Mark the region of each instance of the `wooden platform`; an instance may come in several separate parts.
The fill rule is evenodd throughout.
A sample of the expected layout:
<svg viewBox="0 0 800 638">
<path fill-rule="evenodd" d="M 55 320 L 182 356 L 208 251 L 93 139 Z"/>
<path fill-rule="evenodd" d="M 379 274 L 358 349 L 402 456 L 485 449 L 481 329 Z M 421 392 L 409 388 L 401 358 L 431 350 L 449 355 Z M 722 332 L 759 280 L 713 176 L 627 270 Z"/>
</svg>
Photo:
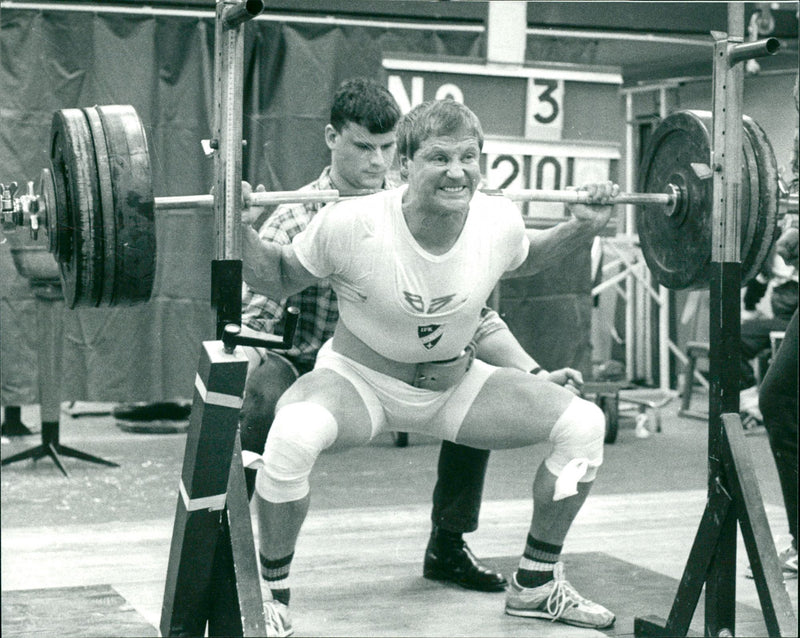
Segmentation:
<svg viewBox="0 0 800 638">
<path fill-rule="evenodd" d="M 668 615 L 705 503 L 704 428 L 668 413 L 662 433 L 645 440 L 634 439 L 633 432 L 622 428 L 618 442 L 607 447 L 605 472 L 573 526 L 564 548 L 567 576 L 580 592 L 615 611 L 618 621 L 610 631 L 598 632 L 544 621 L 510 617 L 503 613 L 504 594 L 476 593 L 421 578 L 421 562 L 430 526 L 430 497 L 438 446 L 415 438 L 409 448 L 395 449 L 388 440 L 370 448 L 322 458 L 317 469 L 311 511 L 299 542 L 291 574 L 293 616 L 297 636 L 632 636 L 634 615 Z M 46 461 L 4 467 L 2 477 L 2 634 L 19 638 L 157 635 L 184 437 L 123 433 L 100 419 L 85 424 L 79 437 L 72 422 L 65 425 L 66 441 L 122 463 L 118 469 L 68 462 L 72 478 L 66 480 Z M 516 566 L 530 518 L 529 478 L 519 476 L 518 465 L 538 462 L 544 450 L 535 450 L 533 459 L 518 450 L 492 454 L 479 530 L 466 537 L 475 553 L 509 574 Z M 737 635 L 766 636 L 754 582 L 743 577 L 748 558 L 741 541 L 737 558 Z M 748 438 L 763 469 L 766 510 L 779 550 L 787 540 L 785 517 L 764 437 Z M 691 629 L 700 635 L 703 621 L 701 601 Z M 797 580 L 787 583 L 796 610 Z"/>
<path fill-rule="evenodd" d="M 299 544 L 292 573 L 294 614 L 297 636 L 589 636 L 601 633 L 535 620 L 513 618 L 503 614 L 503 594 L 482 594 L 428 581 L 421 577 L 421 551 L 426 541 L 428 506 L 312 511 Z M 108 524 L 57 529 L 5 528 L 2 535 L 3 636 L 147 636 L 137 617 L 155 629 L 159 622 L 172 521 L 164 519 L 122 524 Z M 633 635 L 633 616 L 651 613 L 667 615 L 705 502 L 703 491 L 657 493 L 591 497 L 575 524 L 564 552 L 568 576 L 581 592 L 611 608 L 619 618 L 614 628 L 605 635 Z M 530 503 L 523 501 L 492 501 L 484 504 L 482 529 L 469 537 L 474 551 L 508 573 L 515 566 L 530 513 Z M 766 635 L 753 582 L 740 576 L 737 585 L 739 635 Z M 91 587 L 104 587 L 139 616 L 122 615 Z M 77 594 L 88 619 L 101 617 L 109 624 L 96 634 L 97 625 L 62 611 L 74 607 Z M 781 509 L 769 505 L 767 514 L 779 525 Z M 739 552 L 739 574 L 743 573 L 747 558 L 742 547 Z M 698 613 L 692 629 L 702 632 L 702 613 Z M 790 581 L 790 590 L 796 603 L 797 581 Z M 45 608 L 63 613 L 40 615 Z"/>
</svg>

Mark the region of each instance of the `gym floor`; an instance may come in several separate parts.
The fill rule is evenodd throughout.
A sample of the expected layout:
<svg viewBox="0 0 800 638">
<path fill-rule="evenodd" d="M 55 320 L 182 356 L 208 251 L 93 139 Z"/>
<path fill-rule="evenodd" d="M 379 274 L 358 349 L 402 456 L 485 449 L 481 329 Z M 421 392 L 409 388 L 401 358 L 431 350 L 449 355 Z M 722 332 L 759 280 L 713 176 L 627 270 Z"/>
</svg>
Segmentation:
<svg viewBox="0 0 800 638">
<path fill-rule="evenodd" d="M 606 447 L 606 460 L 591 495 L 567 538 L 564 553 L 568 577 L 581 593 L 607 606 L 618 615 L 614 628 L 604 632 L 503 615 L 503 594 L 479 594 L 421 578 L 421 563 L 429 529 L 430 502 L 439 448 L 436 441 L 412 434 L 408 448 L 398 448 L 389 434 L 367 447 L 322 456 L 312 476 L 312 507 L 299 542 L 292 571 L 294 624 L 297 636 L 550 636 L 633 635 L 634 616 L 668 616 L 706 502 L 707 430 L 705 422 L 678 417 L 678 398 L 661 409 L 662 431 L 645 438 L 635 437 L 633 412 L 623 403 L 618 439 Z M 61 443 L 120 464 L 116 469 L 65 457 L 66 479 L 49 459 L 15 463 L 2 468 L 2 632 L 4 637 L 157 636 L 186 435 L 133 433 L 119 429 L 107 403 L 63 405 L 60 430 Z M 479 530 L 465 537 L 476 554 L 507 573 L 515 569 L 530 517 L 530 481 L 546 447 L 492 453 Z M 749 432 L 747 438 L 777 549 L 784 549 L 789 539 L 777 476 L 763 429 Z M 743 576 L 748 562 L 741 536 L 736 560 L 737 635 L 767 636 L 754 581 Z M 3 439 L 2 458 L 39 444 L 38 407 L 23 405 L 22 418 L 35 435 Z M 692 631 L 703 635 L 703 596 L 692 622 Z M 797 579 L 786 584 L 797 615 Z M 703 409 L 708 395 L 695 393 L 692 408 Z"/>
</svg>

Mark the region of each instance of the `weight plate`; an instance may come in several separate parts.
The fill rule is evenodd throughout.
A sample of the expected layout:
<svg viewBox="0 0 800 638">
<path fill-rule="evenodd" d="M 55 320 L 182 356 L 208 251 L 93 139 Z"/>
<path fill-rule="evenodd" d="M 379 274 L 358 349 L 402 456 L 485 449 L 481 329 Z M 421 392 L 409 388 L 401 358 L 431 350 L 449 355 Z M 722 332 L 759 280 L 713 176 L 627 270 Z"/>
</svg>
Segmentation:
<svg viewBox="0 0 800 638">
<path fill-rule="evenodd" d="M 759 187 L 757 201 L 757 215 L 751 214 L 756 220 L 754 237 L 746 252 L 742 252 L 742 269 L 743 285 L 756 276 L 761 269 L 780 233 L 778 224 L 779 206 L 779 177 L 777 163 L 773 149 L 763 129 L 751 117 L 743 116 L 745 135 L 752 149 L 757 169 Z M 750 181 L 755 181 L 752 176 Z"/>
<path fill-rule="evenodd" d="M 743 287 L 758 273 L 751 272 L 752 265 L 748 257 L 756 240 L 757 230 L 760 223 L 759 208 L 760 179 L 757 160 L 751 139 L 745 126 L 743 137 L 743 177 L 741 187 L 741 241 L 740 260 L 742 264 L 741 273 Z M 750 179 L 744 179 L 745 173 Z"/>
<path fill-rule="evenodd" d="M 664 215 L 662 207 L 642 206 L 637 211 L 637 228 L 642 251 L 648 266 L 657 282 L 671 289 L 697 288 L 706 285 L 710 274 L 711 260 L 713 180 L 710 173 L 698 175 L 692 168 L 692 164 L 710 165 L 712 115 L 705 111 L 679 111 L 665 118 L 652 134 L 644 154 L 639 173 L 639 190 L 643 192 L 666 192 L 670 183 L 679 186 L 684 196 L 683 204 L 672 216 Z M 774 156 L 763 132 L 752 119 L 744 116 L 743 155 L 740 197 L 740 256 L 742 263 L 742 286 L 756 275 L 768 251 L 763 249 L 768 228 L 777 214 L 777 171 L 769 168 L 774 164 Z"/>
<path fill-rule="evenodd" d="M 99 202 L 94 155 L 91 134 L 85 117 L 81 109 L 62 109 L 54 114 L 51 129 L 50 159 L 56 202 L 58 253 L 63 292 L 67 306 L 71 308 L 96 305 L 96 298 L 93 294 L 96 267 L 102 260 L 102 255 L 97 252 L 95 242 L 96 221 L 99 217 Z M 67 234 L 70 239 L 62 245 L 62 240 Z"/>
<path fill-rule="evenodd" d="M 97 171 L 97 179 L 101 204 L 100 209 L 100 226 L 98 230 L 99 246 L 98 254 L 102 254 L 102 268 L 96 271 L 97 277 L 95 284 L 95 292 L 100 306 L 108 306 L 112 304 L 115 278 L 116 252 L 116 222 L 114 212 L 114 202 L 107 146 L 102 122 L 99 115 L 94 107 L 83 109 L 91 131 Z"/>
<path fill-rule="evenodd" d="M 96 106 L 102 126 L 106 144 L 113 200 L 115 256 L 112 300 L 110 305 L 129 305 L 149 300 L 155 279 L 156 251 L 154 208 L 150 158 L 144 129 L 134 108 L 129 105 Z"/>
<path fill-rule="evenodd" d="M 640 166 L 638 185 L 640 192 L 666 192 L 670 183 L 679 186 L 683 194 L 683 204 L 671 215 L 666 215 L 662 207 L 650 205 L 641 206 L 637 209 L 636 222 L 642 251 L 648 266 L 657 282 L 669 288 L 680 289 L 698 285 L 708 280 L 711 242 L 711 209 L 712 179 L 698 177 L 691 164 L 710 164 L 710 143 L 709 132 L 701 117 L 691 111 L 680 111 L 665 118 L 652 133 Z"/>
</svg>

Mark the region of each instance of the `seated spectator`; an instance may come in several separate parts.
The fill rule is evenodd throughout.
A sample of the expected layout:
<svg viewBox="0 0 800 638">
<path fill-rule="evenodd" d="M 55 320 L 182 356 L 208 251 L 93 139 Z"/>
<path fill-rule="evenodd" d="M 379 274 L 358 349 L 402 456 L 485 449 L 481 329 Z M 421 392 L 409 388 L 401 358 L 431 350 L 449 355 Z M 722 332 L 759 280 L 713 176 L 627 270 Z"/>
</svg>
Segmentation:
<svg viewBox="0 0 800 638">
<path fill-rule="evenodd" d="M 762 424 L 762 417 L 758 407 L 758 394 L 757 381 L 752 361 L 771 348 L 770 331 L 784 331 L 798 306 L 798 273 L 797 268 L 786 263 L 778 254 L 770 261 L 766 272 L 759 273 L 757 277 L 749 282 L 744 292 L 741 330 L 740 407 L 745 425 L 750 427 Z M 758 306 L 765 294 L 769 294 L 769 303 Z M 768 357 L 763 361 L 762 376 L 768 361 Z"/>
</svg>

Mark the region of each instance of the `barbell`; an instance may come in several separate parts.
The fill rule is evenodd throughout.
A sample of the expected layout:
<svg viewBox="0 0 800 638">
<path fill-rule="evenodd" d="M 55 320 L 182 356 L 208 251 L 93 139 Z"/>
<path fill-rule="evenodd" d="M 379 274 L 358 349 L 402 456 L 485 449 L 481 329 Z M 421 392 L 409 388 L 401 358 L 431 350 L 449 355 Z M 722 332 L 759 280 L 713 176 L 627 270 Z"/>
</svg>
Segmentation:
<svg viewBox="0 0 800 638">
<path fill-rule="evenodd" d="M 65 299 L 69 307 L 133 305 L 150 299 L 156 268 L 155 210 L 214 207 L 213 195 L 154 197 L 150 159 L 144 127 L 132 105 L 110 105 L 57 111 L 53 116 L 50 138 L 50 168 L 42 170 L 38 193 L 27 201 L 35 225 L 40 218 L 48 236 L 49 248 L 58 262 Z M 657 283 L 673 289 L 696 288 L 707 284 L 711 260 L 712 169 L 710 165 L 711 113 L 702 111 L 679 111 L 663 119 L 652 133 L 643 154 L 639 172 L 638 193 L 619 193 L 613 203 L 635 205 L 638 237 L 645 260 Z M 744 117 L 741 213 L 741 245 L 743 285 L 758 273 L 777 235 L 779 183 L 774 151 L 762 129 L 749 117 Z M 268 206 L 289 203 L 328 203 L 343 199 L 337 190 L 252 192 L 243 202 L 245 206 Z M 518 201 L 581 203 L 587 200 L 585 192 L 568 190 L 487 191 Z M 3 213 L 10 211 L 4 195 Z"/>
</svg>

